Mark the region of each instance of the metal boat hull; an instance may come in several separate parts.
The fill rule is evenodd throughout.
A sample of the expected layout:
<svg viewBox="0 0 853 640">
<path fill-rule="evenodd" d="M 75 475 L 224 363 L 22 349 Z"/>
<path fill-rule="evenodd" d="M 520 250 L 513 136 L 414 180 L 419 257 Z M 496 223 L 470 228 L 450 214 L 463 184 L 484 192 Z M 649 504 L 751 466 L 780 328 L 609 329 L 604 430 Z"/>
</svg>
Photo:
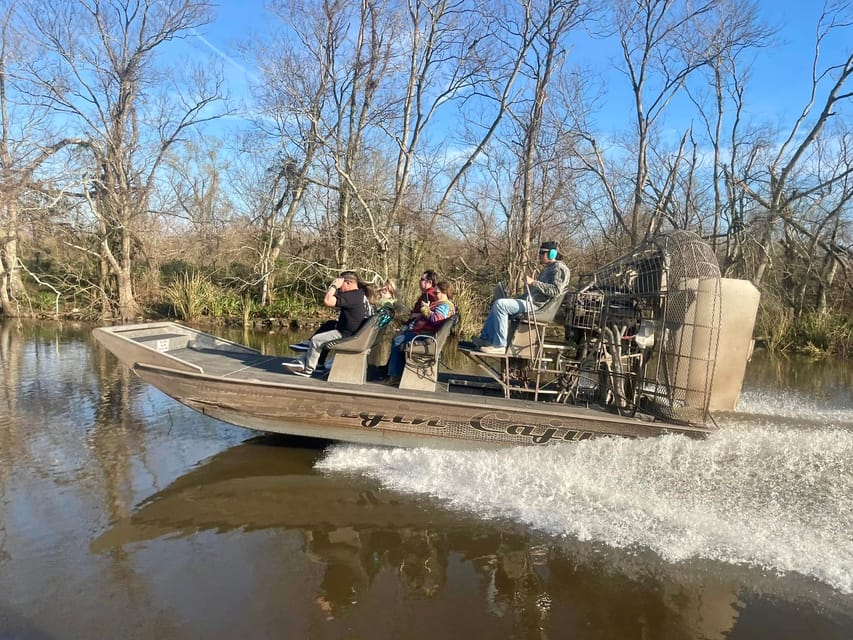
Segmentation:
<svg viewBox="0 0 853 640">
<path fill-rule="evenodd" d="M 132 368 L 139 377 L 181 403 L 213 418 L 254 430 L 374 445 L 472 448 L 569 443 L 600 436 L 645 437 L 674 432 L 700 438 L 709 432 L 705 427 L 662 423 L 580 406 L 485 396 L 443 389 L 431 394 L 389 388 L 378 384 L 349 385 L 302 378 L 284 372 L 280 357 L 266 356 L 255 351 L 173 323 L 95 329 L 95 338 Z M 189 346 L 172 348 L 165 342 L 183 334 L 189 338 Z M 153 348 L 158 342 L 164 350 Z"/>
</svg>

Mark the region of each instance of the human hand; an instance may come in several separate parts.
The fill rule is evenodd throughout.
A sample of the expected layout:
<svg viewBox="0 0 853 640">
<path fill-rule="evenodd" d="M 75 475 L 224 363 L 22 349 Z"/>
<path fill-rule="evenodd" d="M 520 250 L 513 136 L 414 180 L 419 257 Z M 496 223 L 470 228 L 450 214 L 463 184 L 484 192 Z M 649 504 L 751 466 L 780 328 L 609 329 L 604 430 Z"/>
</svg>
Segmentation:
<svg viewBox="0 0 853 640">
<path fill-rule="evenodd" d="M 330 286 L 339 289 L 342 285 L 344 281 L 343 278 L 337 277 L 339 278 L 335 278 Z"/>
<path fill-rule="evenodd" d="M 525 276 L 525 281 L 528 286 L 534 282 L 535 282 L 535 279 L 528 275 L 529 276 Z"/>
<path fill-rule="evenodd" d="M 429 304 L 425 303 L 424 302 L 421 306 L 421 314 L 425 316 L 429 316 L 431 312 L 431 310 Z"/>
</svg>

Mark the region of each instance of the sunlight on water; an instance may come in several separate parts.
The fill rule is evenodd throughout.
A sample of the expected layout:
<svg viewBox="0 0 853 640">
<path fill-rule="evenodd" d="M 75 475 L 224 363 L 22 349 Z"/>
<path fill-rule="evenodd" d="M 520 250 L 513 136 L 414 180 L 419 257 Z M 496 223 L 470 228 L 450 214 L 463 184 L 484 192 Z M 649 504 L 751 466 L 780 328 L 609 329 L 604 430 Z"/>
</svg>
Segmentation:
<svg viewBox="0 0 853 640">
<path fill-rule="evenodd" d="M 368 448 L 348 446 L 334 447 L 318 465 L 323 470 L 364 473 L 395 490 L 435 496 L 453 508 L 473 512 L 484 518 L 506 517 L 552 535 L 606 543 L 615 547 L 639 546 L 651 549 L 668 561 L 701 558 L 752 565 L 783 572 L 792 571 L 812 576 L 847 594 L 853 592 L 853 467 L 853 433 L 839 429 L 815 430 L 729 424 L 703 442 L 677 436 L 638 440 L 600 438 L 568 446 L 461 452 Z"/>
</svg>

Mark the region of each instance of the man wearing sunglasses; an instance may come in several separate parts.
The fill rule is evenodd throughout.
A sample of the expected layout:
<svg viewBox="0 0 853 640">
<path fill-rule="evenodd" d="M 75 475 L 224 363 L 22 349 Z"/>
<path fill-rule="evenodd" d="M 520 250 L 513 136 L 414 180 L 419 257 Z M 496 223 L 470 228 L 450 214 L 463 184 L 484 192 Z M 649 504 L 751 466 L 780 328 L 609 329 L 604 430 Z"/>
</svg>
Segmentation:
<svg viewBox="0 0 853 640">
<path fill-rule="evenodd" d="M 570 270 L 561 259 L 556 242 L 546 241 L 540 245 L 538 253 L 538 262 L 543 267 L 537 279 L 526 276 L 526 292 L 517 298 L 500 298 L 494 301 L 479 337 L 473 340 L 482 353 L 505 354 L 507 347 L 509 320 L 510 316 L 540 309 L 553 298 L 563 293 L 569 285 Z"/>
<path fill-rule="evenodd" d="M 411 322 L 416 320 L 421 317 L 421 309 L 424 304 L 428 305 L 437 301 L 437 297 L 434 288 L 438 280 L 436 273 L 432 270 L 425 270 L 422 274 L 419 280 L 419 286 L 421 291 L 420 295 L 413 305 L 409 318 L 406 322 Z"/>
</svg>

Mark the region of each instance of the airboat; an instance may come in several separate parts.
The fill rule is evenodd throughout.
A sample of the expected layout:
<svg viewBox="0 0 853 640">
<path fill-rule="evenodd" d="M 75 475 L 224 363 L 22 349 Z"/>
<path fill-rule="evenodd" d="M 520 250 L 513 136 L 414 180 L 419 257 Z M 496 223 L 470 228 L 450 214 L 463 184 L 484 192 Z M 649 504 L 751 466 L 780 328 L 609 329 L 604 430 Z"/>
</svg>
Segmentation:
<svg viewBox="0 0 853 640">
<path fill-rule="evenodd" d="M 95 328 L 96 340 L 144 380 L 175 400 L 210 417 L 253 430 L 372 445 L 472 448 L 569 443 L 605 436 L 644 437 L 672 434 L 704 438 L 714 427 L 712 413 L 735 409 L 753 343 L 752 334 L 760 294 L 749 281 L 722 278 L 713 250 L 698 236 L 685 230 L 659 235 L 587 277 L 580 289 L 568 291 L 541 310 L 516 318 L 506 354 L 488 354 L 463 341 L 455 347 L 472 361 L 477 373 L 460 373 L 443 366 L 444 345 L 453 342 L 453 322 L 446 322 L 435 336 L 424 336 L 407 345 L 406 366 L 398 389 L 367 379 L 367 356 L 389 332 L 388 313 L 376 314 L 354 335 L 331 344 L 327 379 L 298 378 L 283 366 L 284 355 L 268 354 L 175 322 L 158 322 Z"/>
</svg>

